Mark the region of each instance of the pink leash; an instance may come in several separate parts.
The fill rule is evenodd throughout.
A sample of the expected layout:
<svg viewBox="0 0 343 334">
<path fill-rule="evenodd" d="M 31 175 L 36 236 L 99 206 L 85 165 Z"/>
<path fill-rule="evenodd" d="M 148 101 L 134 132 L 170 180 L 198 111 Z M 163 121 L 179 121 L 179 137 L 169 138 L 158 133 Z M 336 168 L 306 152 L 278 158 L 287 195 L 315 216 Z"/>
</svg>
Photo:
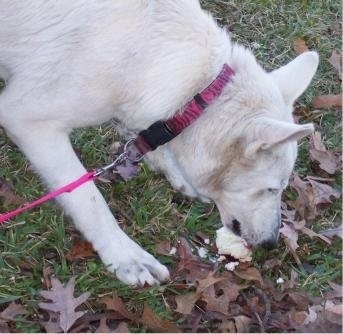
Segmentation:
<svg viewBox="0 0 343 334">
<path fill-rule="evenodd" d="M 91 171 L 93 172 L 88 172 L 82 176 L 78 179 L 64 186 L 53 191 L 33 202 L 29 203 L 22 207 L 4 214 L 0 214 L 0 224 L 1 224 L 23 212 L 33 208 L 58 196 L 64 193 L 69 193 L 73 191 L 73 190 L 87 182 L 92 181 L 97 177 L 97 171 Z"/>
</svg>

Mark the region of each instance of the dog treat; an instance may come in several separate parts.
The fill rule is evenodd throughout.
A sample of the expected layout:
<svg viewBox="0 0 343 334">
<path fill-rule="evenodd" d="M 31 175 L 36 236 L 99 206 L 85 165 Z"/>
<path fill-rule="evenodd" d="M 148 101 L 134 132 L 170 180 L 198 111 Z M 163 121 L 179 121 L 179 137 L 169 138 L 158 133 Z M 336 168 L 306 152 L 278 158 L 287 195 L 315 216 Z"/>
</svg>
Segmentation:
<svg viewBox="0 0 343 334">
<path fill-rule="evenodd" d="M 251 257 L 252 253 L 251 249 L 248 246 L 245 240 L 235 234 L 230 230 L 225 227 L 222 227 L 216 231 L 217 235 L 216 240 L 216 245 L 218 249 L 218 254 L 226 255 L 230 255 L 236 259 L 240 261 L 245 262 L 251 261 Z"/>
</svg>

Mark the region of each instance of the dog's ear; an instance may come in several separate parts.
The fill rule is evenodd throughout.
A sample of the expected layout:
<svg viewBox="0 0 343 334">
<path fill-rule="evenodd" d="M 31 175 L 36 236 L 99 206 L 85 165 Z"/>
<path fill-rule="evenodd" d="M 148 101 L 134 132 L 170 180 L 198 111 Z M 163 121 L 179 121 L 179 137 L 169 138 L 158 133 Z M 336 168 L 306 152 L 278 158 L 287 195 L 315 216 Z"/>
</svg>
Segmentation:
<svg viewBox="0 0 343 334">
<path fill-rule="evenodd" d="M 248 144 L 245 153 L 246 156 L 250 156 L 254 155 L 257 151 L 262 150 L 266 150 L 276 145 L 281 144 L 287 142 L 296 141 L 303 137 L 308 135 L 314 131 L 314 126 L 310 123 L 301 125 L 277 120 L 269 118 L 262 117 L 252 123 L 250 130 L 250 134 L 248 140 Z"/>
<path fill-rule="evenodd" d="M 287 104 L 292 105 L 295 100 L 302 94 L 309 84 L 313 77 L 315 73 L 318 66 L 319 61 L 319 57 L 316 52 L 310 51 L 312 52 L 306 52 L 300 55 L 292 61 L 286 65 L 278 69 L 271 72 L 270 74 L 278 86 L 282 94 L 284 99 Z"/>
</svg>

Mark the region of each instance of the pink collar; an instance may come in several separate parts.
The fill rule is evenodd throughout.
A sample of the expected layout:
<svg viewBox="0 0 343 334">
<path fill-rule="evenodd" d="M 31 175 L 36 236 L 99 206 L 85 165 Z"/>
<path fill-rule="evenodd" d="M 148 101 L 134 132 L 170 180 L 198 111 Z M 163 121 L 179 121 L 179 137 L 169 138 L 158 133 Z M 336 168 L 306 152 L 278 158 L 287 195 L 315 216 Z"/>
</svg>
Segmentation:
<svg viewBox="0 0 343 334">
<path fill-rule="evenodd" d="M 175 116 L 165 121 L 161 120 L 154 123 L 147 129 L 140 132 L 137 138 L 133 140 L 131 147 L 134 145 L 137 149 L 139 154 L 142 156 L 148 152 L 154 150 L 158 147 L 168 142 L 174 138 L 197 119 L 203 113 L 207 106 L 220 96 L 224 88 L 232 79 L 234 72 L 230 65 L 224 64 L 221 71 L 211 84 L 202 91 L 194 96 L 185 106 L 182 111 L 177 112 Z M 136 159 L 139 157 L 135 154 Z"/>
</svg>

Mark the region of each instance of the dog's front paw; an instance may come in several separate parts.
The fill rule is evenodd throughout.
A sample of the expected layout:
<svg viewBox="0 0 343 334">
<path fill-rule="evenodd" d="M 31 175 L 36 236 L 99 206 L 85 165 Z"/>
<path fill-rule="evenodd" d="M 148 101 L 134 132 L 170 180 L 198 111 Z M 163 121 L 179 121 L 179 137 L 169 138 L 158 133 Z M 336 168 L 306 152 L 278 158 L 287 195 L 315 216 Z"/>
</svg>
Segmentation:
<svg viewBox="0 0 343 334">
<path fill-rule="evenodd" d="M 146 255 L 150 255 L 151 258 L 146 257 L 143 259 L 132 259 L 128 262 L 124 263 L 121 263 L 115 272 L 118 279 L 127 284 L 135 286 L 142 286 L 146 284 L 152 285 L 157 284 L 165 281 L 169 279 L 169 272 L 167 268 L 163 265 L 158 262 L 154 257 L 149 254 Z"/>
<path fill-rule="evenodd" d="M 153 285 L 169 280 L 169 273 L 168 269 L 152 256 L 152 255 L 145 251 L 139 246 L 126 236 L 120 241 L 121 248 L 113 247 L 109 248 L 107 247 L 105 252 L 98 252 L 104 263 L 107 267 L 109 271 L 116 273 L 117 278 L 128 285 L 137 286 L 142 286 L 146 284 Z"/>
</svg>

